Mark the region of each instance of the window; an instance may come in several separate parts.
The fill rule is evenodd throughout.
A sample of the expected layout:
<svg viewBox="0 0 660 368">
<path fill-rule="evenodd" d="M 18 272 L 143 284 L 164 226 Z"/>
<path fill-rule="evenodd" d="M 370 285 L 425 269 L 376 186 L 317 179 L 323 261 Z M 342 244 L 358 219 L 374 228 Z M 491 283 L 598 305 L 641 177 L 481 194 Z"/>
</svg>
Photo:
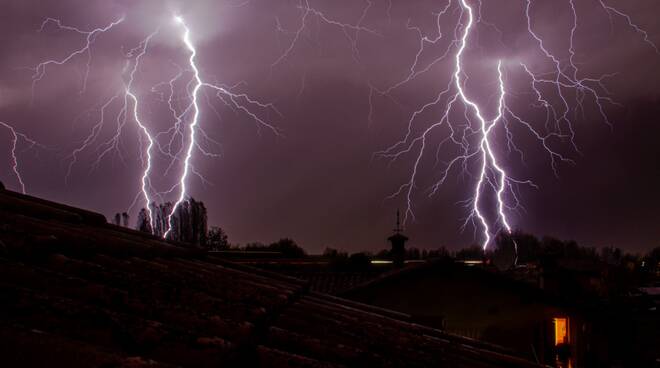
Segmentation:
<svg viewBox="0 0 660 368">
<path fill-rule="evenodd" d="M 555 337 L 555 346 L 565 343 L 569 343 L 569 323 L 568 318 L 564 317 L 553 318 L 554 323 Z"/>
</svg>

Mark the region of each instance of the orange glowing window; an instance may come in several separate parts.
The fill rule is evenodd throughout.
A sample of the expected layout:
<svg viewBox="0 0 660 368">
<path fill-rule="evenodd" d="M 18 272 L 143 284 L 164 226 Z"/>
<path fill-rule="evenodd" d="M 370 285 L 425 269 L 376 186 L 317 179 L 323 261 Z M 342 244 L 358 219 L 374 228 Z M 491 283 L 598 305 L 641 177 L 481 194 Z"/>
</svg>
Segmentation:
<svg viewBox="0 0 660 368">
<path fill-rule="evenodd" d="M 564 343 L 569 343 L 569 338 L 568 329 L 569 323 L 568 318 L 554 318 L 555 340 L 555 346 Z"/>
</svg>

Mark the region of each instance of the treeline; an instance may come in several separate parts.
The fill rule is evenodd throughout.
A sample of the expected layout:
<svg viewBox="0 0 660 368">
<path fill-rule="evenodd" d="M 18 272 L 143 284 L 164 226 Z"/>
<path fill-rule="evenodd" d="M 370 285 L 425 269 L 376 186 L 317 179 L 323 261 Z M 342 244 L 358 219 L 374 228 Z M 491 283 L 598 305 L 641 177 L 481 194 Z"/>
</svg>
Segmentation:
<svg viewBox="0 0 660 368">
<path fill-rule="evenodd" d="M 660 274 L 660 247 L 656 247 L 647 253 L 641 254 L 630 253 L 614 246 L 599 248 L 582 246 L 572 240 L 567 241 L 548 236 L 540 237 L 519 231 L 509 234 L 499 234 L 486 252 L 478 245 L 472 245 L 455 251 L 451 251 L 444 247 L 432 250 L 410 248 L 406 249 L 406 260 L 450 259 L 462 261 L 469 260 L 483 261 L 504 270 L 514 268 L 519 265 L 526 265 L 530 264 L 549 269 L 557 268 L 563 263 L 599 264 L 613 269 L 624 268 L 632 272 L 641 273 Z M 325 258 L 335 259 L 342 264 L 358 264 L 360 259 L 390 259 L 390 250 L 386 249 L 374 253 L 370 252 L 362 252 L 350 254 L 331 248 L 327 248 L 324 253 Z"/>
<path fill-rule="evenodd" d="M 170 202 L 159 204 L 153 202 L 150 206 L 150 213 L 144 208 L 139 212 L 137 222 L 137 229 L 161 237 L 165 237 L 167 231 L 167 239 L 199 246 L 206 246 L 208 233 L 207 215 L 207 211 L 203 202 L 197 201 L 192 197 L 181 203 L 170 217 L 174 205 Z"/>
<path fill-rule="evenodd" d="M 275 252 L 284 257 L 291 258 L 301 258 L 307 255 L 304 249 L 297 244 L 293 239 L 287 238 L 282 238 L 274 242 L 267 244 L 259 242 L 253 242 L 243 245 L 230 243 L 227 235 L 221 227 L 212 227 L 208 234 L 206 248 L 210 251 L 240 251 L 263 252 Z"/>
<path fill-rule="evenodd" d="M 564 241 L 551 237 L 539 238 L 519 231 L 509 235 L 501 235 L 496 238 L 496 248 L 488 256 L 498 268 L 512 268 L 511 261 L 517 247 L 518 264 L 522 265 L 529 264 L 536 265 L 543 273 L 545 279 L 550 280 L 561 295 L 577 300 L 590 296 L 612 298 L 631 295 L 637 293 L 637 288 L 644 285 L 652 285 L 660 280 L 660 246 L 645 253 L 631 253 L 612 246 L 600 248 L 580 246 L 576 241 Z"/>
<path fill-rule="evenodd" d="M 170 202 L 159 204 L 152 202 L 148 211 L 145 207 L 138 212 L 135 229 L 144 232 L 160 237 L 165 237 L 170 240 L 204 247 L 215 246 L 221 246 L 223 231 L 218 228 L 208 228 L 207 211 L 204 203 L 191 197 L 181 203 L 170 218 L 174 204 Z M 113 223 L 118 226 L 129 227 L 129 215 L 125 212 L 113 215 Z M 226 234 L 223 239 L 226 243 Z"/>
<path fill-rule="evenodd" d="M 561 260 L 573 260 L 599 262 L 612 266 L 626 267 L 649 273 L 660 272 L 660 246 L 645 254 L 633 254 L 616 247 L 597 248 L 581 246 L 573 240 L 566 241 L 547 236 L 540 238 L 518 230 L 510 234 L 500 233 L 489 250 L 485 254 L 481 246 L 474 245 L 455 251 L 451 251 L 444 247 L 432 250 L 412 248 L 407 248 L 405 258 L 409 260 L 422 260 L 443 258 L 461 260 L 485 260 L 505 269 L 524 264 L 537 264 L 543 267 L 553 267 Z M 138 213 L 136 228 L 141 231 L 151 233 L 157 236 L 164 236 L 171 223 L 171 229 L 167 235 L 167 239 L 203 247 L 211 251 L 253 251 L 276 252 L 285 257 L 297 258 L 306 256 L 306 251 L 290 238 L 283 238 L 268 244 L 256 242 L 243 245 L 231 244 L 225 231 L 219 227 L 208 227 L 207 212 L 203 202 L 190 198 L 179 205 L 170 221 L 169 217 L 173 204 L 169 202 L 161 204 L 152 203 L 150 209 L 153 217 L 150 222 L 149 212 L 144 208 Z M 327 247 L 323 256 L 343 265 L 356 266 L 369 264 L 372 259 L 390 259 L 390 249 L 374 252 L 359 252 L 351 254 Z M 129 218 L 127 213 L 117 213 L 113 219 L 115 224 L 128 226 Z"/>
<path fill-rule="evenodd" d="M 657 247 L 646 253 L 633 253 L 627 252 L 617 247 L 611 246 L 600 248 L 582 246 L 573 240 L 565 241 L 552 237 L 547 236 L 540 238 L 520 231 L 516 231 L 509 235 L 505 234 L 498 235 L 495 240 L 495 248 L 492 253 L 492 257 L 509 256 L 517 253 L 517 260 L 519 264 L 536 263 L 549 266 L 561 259 L 565 259 L 601 262 L 613 266 L 627 266 L 638 265 L 643 268 L 657 267 L 660 260 L 660 247 Z"/>
<path fill-rule="evenodd" d="M 226 233 L 222 228 L 215 226 L 209 228 L 208 223 L 207 210 L 203 202 L 198 201 L 191 197 L 179 205 L 170 220 L 169 214 L 172 212 L 173 204 L 169 202 L 158 204 L 154 202 L 149 206 L 150 211 L 144 208 L 139 211 L 135 228 L 140 231 L 163 237 L 167 234 L 166 239 L 202 247 L 210 251 L 253 251 L 276 252 L 285 257 L 303 257 L 307 254 L 295 241 L 289 238 L 283 238 L 269 244 L 265 244 L 257 242 L 247 244 L 242 246 L 238 244 L 231 244 Z M 126 212 L 116 214 L 113 219 L 116 225 L 128 227 L 129 218 Z"/>
</svg>

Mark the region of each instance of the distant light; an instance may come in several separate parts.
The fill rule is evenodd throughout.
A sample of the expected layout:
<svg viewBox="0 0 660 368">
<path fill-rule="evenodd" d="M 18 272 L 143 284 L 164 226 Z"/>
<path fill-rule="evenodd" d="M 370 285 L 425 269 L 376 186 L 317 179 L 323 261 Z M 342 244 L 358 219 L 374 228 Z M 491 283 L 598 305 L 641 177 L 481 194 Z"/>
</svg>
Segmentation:
<svg viewBox="0 0 660 368">
<path fill-rule="evenodd" d="M 179 16 L 175 16 L 174 19 L 175 22 L 182 24 L 183 22 L 183 18 Z"/>
<path fill-rule="evenodd" d="M 373 264 L 392 264 L 393 262 L 394 261 L 386 260 L 371 260 L 370 263 Z"/>
<path fill-rule="evenodd" d="M 465 264 L 467 265 L 470 265 L 483 264 L 483 261 L 481 260 L 459 260 L 456 262 Z"/>
</svg>

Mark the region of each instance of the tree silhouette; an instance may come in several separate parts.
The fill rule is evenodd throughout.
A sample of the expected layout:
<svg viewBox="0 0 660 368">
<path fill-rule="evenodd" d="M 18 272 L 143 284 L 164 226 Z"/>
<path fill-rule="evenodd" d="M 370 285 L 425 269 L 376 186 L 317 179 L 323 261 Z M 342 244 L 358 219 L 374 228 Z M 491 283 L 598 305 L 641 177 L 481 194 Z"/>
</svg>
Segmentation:
<svg viewBox="0 0 660 368">
<path fill-rule="evenodd" d="M 289 238 L 283 238 L 275 242 L 274 242 L 267 246 L 261 243 L 249 243 L 243 248 L 247 251 L 266 251 L 277 252 L 281 253 L 284 257 L 297 258 L 304 257 L 306 254 L 304 250 L 293 240 Z"/>
<path fill-rule="evenodd" d="M 230 248 L 227 235 L 221 227 L 213 226 L 209 231 L 207 237 L 207 243 L 206 245 L 209 250 L 225 250 Z"/>
<path fill-rule="evenodd" d="M 478 245 L 472 245 L 462 249 L 456 252 L 455 258 L 461 260 L 479 260 L 483 259 L 484 253 L 482 247 Z"/>
<path fill-rule="evenodd" d="M 128 227 L 129 225 L 129 216 L 126 211 L 122 213 L 116 213 L 113 218 L 112 223 L 115 225 L 119 226 Z M 146 212 L 145 215 L 146 217 Z"/>
<path fill-rule="evenodd" d="M 208 228 L 207 221 L 207 211 L 202 201 L 195 201 L 192 197 L 179 205 L 170 220 L 170 214 L 173 207 L 171 202 L 160 204 L 153 202 L 149 205 L 153 219 L 150 219 L 147 210 L 143 208 L 138 214 L 137 227 L 138 230 L 151 233 L 162 238 L 167 231 L 167 239 L 200 246 L 206 246 Z"/>
<path fill-rule="evenodd" d="M 289 238 L 283 238 L 275 242 L 270 244 L 268 248 L 272 251 L 277 251 L 288 257 L 296 258 L 303 257 L 306 255 L 305 251 L 293 240 Z"/>
<path fill-rule="evenodd" d="M 152 228 L 150 222 L 149 215 L 146 209 L 142 208 L 139 212 L 138 214 L 137 223 L 136 229 L 143 232 L 152 233 Z"/>
</svg>

